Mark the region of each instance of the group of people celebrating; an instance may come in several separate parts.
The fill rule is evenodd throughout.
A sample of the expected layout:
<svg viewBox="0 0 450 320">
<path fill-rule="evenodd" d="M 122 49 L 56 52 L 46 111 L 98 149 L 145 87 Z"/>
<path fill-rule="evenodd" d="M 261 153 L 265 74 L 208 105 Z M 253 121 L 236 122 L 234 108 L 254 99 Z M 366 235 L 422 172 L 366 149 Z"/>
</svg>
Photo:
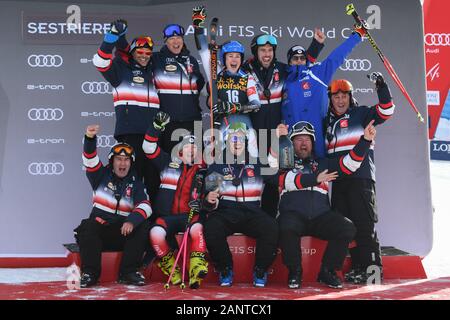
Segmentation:
<svg viewBox="0 0 450 320">
<path fill-rule="evenodd" d="M 126 39 L 127 22 L 119 19 L 113 22 L 92 62 L 112 86 L 116 120 L 114 135 L 118 143 L 111 148 L 106 166 L 101 163 L 96 150 L 96 136 L 100 130 L 98 125 L 89 125 L 85 133 L 83 159 L 89 181 L 94 191 L 92 213 L 74 230 L 82 261 L 81 288 L 95 285 L 101 275 L 101 250 L 123 250 L 118 282 L 134 285 L 145 285 L 145 279 L 140 270 L 145 250 L 153 250 L 158 260 L 158 265 L 174 285 L 182 283 L 183 272 L 176 263 L 177 242 L 175 237 L 178 232 L 190 232 L 189 286 L 197 289 L 210 270 L 209 260 L 218 272 L 220 286 L 232 286 L 234 273 L 232 256 L 226 238 L 235 233 L 242 233 L 257 240 L 253 279 L 254 287 L 266 287 L 268 271 L 276 256 L 277 248 L 281 249 L 284 265 L 289 269 L 288 288 L 300 289 L 302 280 L 301 237 L 309 235 L 328 241 L 317 280 L 332 288 L 343 288 L 342 280 L 336 272 L 341 269 L 350 244 L 351 270 L 345 274 L 345 280 L 354 283 L 365 283 L 369 277 L 368 266 L 382 267 L 380 246 L 375 229 L 377 223 L 374 152 L 375 127 L 392 117 L 394 107 L 388 86 L 380 73 L 372 74 L 379 100 L 374 106 L 359 106 L 353 95 L 352 83 L 344 79 L 333 79 L 333 75 L 353 49 L 365 38 L 366 25 L 356 25 L 351 36 L 335 49 L 321 62 L 316 61 L 324 45 L 325 35 L 318 28 L 308 49 L 296 44 L 287 51 L 287 65 L 276 59 L 278 39 L 270 34 L 256 35 L 251 42 L 252 57 L 245 59 L 245 48 L 238 40 L 227 41 L 220 46 L 216 88 L 211 90 L 210 50 L 205 33 L 206 9 L 201 6 L 193 9 L 192 18 L 197 46 L 207 80 L 203 76 L 196 58 L 191 55 L 184 42 L 184 27 L 172 23 L 163 29 L 164 45 L 159 52 L 153 52 L 153 39 L 148 36 L 137 37 L 129 43 Z M 217 92 L 216 103 L 208 106 L 221 139 L 210 139 L 220 147 L 212 149 L 215 161 L 207 163 L 201 151 L 205 138 L 194 134 L 194 123 L 202 119 L 199 95 Z M 295 164 L 288 168 L 280 163 L 277 139 L 286 135 L 292 143 Z M 177 129 L 184 129 L 181 139 L 173 139 Z M 267 147 L 267 162 L 262 161 L 260 154 Z M 328 198 L 332 181 L 331 204 Z"/>
</svg>

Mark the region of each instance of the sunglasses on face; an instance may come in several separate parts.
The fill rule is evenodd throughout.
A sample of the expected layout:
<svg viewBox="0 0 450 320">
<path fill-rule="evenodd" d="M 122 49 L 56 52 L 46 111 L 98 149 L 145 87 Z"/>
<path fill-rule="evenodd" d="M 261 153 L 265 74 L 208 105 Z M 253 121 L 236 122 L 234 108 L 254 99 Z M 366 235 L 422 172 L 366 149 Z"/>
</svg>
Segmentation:
<svg viewBox="0 0 450 320">
<path fill-rule="evenodd" d="M 259 46 L 261 46 L 266 44 L 275 45 L 273 46 L 277 45 L 277 41 L 275 37 L 271 35 L 261 35 L 256 40 L 256 44 Z"/>
<path fill-rule="evenodd" d="M 141 50 L 137 49 L 136 52 L 137 54 L 149 56 L 153 53 L 150 51 Z"/>
<path fill-rule="evenodd" d="M 291 59 L 291 60 L 296 61 L 306 61 L 306 57 L 302 55 L 301 56 L 297 55 L 294 55 Z"/>
<path fill-rule="evenodd" d="M 245 137 L 243 136 L 231 136 L 230 139 L 231 142 L 234 143 L 241 142 L 241 143 L 245 142 Z"/>
<path fill-rule="evenodd" d="M 166 27 L 163 32 L 165 38 L 168 38 L 174 36 L 183 36 L 184 34 L 184 28 L 181 26 L 177 24 L 171 24 Z"/>
</svg>

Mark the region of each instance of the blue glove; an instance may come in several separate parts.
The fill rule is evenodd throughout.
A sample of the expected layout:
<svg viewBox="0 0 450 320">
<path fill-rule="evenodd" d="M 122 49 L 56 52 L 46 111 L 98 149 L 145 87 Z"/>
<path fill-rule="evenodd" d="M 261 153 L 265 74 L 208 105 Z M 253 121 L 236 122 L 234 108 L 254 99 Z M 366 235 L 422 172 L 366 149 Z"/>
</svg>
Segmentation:
<svg viewBox="0 0 450 320">
<path fill-rule="evenodd" d="M 119 38 L 120 37 L 126 34 L 127 30 L 127 21 L 122 19 L 118 19 L 111 23 L 110 27 L 110 31 L 106 33 L 104 37 L 104 41 L 108 43 L 115 43 Z"/>
</svg>

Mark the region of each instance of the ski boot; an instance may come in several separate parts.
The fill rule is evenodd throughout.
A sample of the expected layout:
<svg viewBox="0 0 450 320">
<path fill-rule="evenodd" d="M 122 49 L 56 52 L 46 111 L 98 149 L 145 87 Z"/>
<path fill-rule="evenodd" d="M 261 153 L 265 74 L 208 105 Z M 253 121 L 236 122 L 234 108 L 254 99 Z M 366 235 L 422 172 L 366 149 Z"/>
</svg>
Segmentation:
<svg viewBox="0 0 450 320">
<path fill-rule="evenodd" d="M 175 258 L 174 253 L 173 251 L 169 251 L 166 255 L 162 257 L 158 263 L 158 266 L 165 275 L 170 276 L 172 269 L 175 264 Z M 176 266 L 171 279 L 171 283 L 174 285 L 177 285 L 181 283 L 181 275 L 180 270 L 178 266 Z"/>
<path fill-rule="evenodd" d="M 190 258 L 189 275 L 189 285 L 191 289 L 198 289 L 200 286 L 202 280 L 207 276 L 208 272 L 208 263 L 205 258 L 205 253 L 201 252 L 191 252 Z"/>
</svg>

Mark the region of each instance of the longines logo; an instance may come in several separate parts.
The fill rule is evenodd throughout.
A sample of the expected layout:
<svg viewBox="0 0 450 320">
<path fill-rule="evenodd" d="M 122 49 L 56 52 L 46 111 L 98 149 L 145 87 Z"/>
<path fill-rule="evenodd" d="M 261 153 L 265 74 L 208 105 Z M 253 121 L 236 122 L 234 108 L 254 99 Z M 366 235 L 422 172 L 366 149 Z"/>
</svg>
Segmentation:
<svg viewBox="0 0 450 320">
<path fill-rule="evenodd" d="M 53 91 L 64 90 L 64 85 L 58 84 L 29 84 L 26 86 L 27 90 L 48 90 Z"/>
<path fill-rule="evenodd" d="M 58 162 L 33 162 L 29 164 L 28 169 L 29 174 L 34 176 L 39 175 L 62 175 L 64 172 L 64 166 L 62 163 Z"/>
<path fill-rule="evenodd" d="M 27 61 L 29 66 L 34 68 L 37 67 L 41 68 L 48 67 L 52 67 L 57 68 L 63 65 L 63 60 L 62 56 L 58 55 L 40 54 L 42 55 L 40 55 L 33 54 L 28 57 Z"/>
</svg>

